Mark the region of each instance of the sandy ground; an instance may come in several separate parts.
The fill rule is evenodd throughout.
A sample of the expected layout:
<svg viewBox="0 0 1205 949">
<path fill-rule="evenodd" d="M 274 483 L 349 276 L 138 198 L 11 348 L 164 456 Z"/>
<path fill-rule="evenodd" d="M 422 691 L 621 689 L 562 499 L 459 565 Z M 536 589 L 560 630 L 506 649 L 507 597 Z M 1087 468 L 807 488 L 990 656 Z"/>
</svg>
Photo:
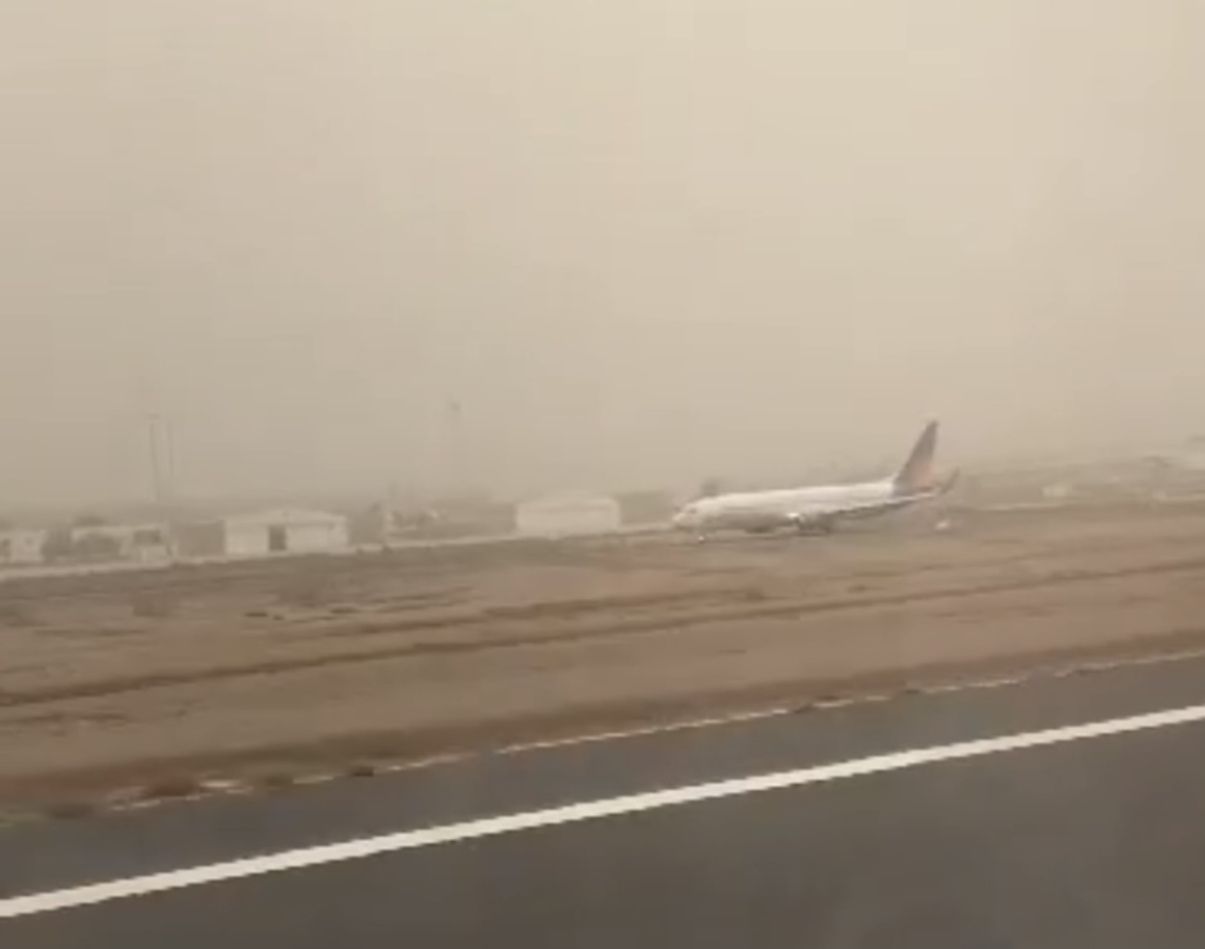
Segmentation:
<svg viewBox="0 0 1205 949">
<path fill-rule="evenodd" d="M 575 543 L 529 543 L 14 581 L 0 585 L 0 806 L 24 807 L 146 783 L 182 787 L 199 776 L 241 775 L 269 782 L 309 771 L 537 739 L 996 672 L 1205 647 L 1205 504 L 1000 514 L 956 513 L 950 531 L 934 532 L 932 513 L 819 538 L 738 538 L 697 545 L 680 538 L 650 537 Z"/>
</svg>

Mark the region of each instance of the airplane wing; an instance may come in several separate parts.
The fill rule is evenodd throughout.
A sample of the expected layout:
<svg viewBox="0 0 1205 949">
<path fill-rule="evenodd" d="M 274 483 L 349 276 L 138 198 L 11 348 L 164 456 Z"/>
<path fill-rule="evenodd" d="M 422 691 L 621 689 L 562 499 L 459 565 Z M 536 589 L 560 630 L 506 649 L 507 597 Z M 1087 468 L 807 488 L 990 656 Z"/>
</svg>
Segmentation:
<svg viewBox="0 0 1205 949">
<path fill-rule="evenodd" d="M 828 529 L 838 520 L 872 516 L 903 508 L 926 498 L 934 496 L 933 492 L 920 495 L 911 495 L 892 498 L 878 501 L 853 504 L 821 511 L 807 511 L 789 514 L 785 517 L 791 525 L 800 529 L 815 528 Z"/>
<path fill-rule="evenodd" d="M 881 501 L 871 502 L 847 506 L 831 513 L 842 519 L 854 519 L 871 516 L 904 508 L 918 502 L 932 498 L 937 496 L 937 492 L 921 492 L 892 498 Z"/>
<path fill-rule="evenodd" d="M 873 516 L 904 508 L 915 503 L 940 497 L 952 489 L 959 472 L 956 470 L 935 488 L 868 502 L 855 503 L 818 512 L 809 512 L 805 511 L 787 515 L 787 519 L 792 526 L 802 530 L 813 528 L 828 530 L 839 520 Z"/>
</svg>

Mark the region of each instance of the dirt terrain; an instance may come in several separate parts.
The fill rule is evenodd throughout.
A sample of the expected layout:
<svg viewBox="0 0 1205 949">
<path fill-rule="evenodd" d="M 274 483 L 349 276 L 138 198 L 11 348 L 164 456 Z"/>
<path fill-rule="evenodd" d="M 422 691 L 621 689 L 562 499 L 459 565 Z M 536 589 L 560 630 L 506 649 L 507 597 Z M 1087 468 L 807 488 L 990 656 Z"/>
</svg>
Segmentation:
<svg viewBox="0 0 1205 949">
<path fill-rule="evenodd" d="M 1205 503 L 1031 512 L 953 514 L 948 530 L 935 531 L 933 514 L 817 538 L 736 538 L 699 545 L 678 537 L 632 537 L 582 542 L 525 542 L 0 582 L 0 808 L 36 808 L 138 786 L 181 791 L 201 778 L 237 776 L 271 785 L 322 768 L 347 771 L 443 753 L 874 691 L 891 691 L 945 679 L 1205 648 Z"/>
</svg>

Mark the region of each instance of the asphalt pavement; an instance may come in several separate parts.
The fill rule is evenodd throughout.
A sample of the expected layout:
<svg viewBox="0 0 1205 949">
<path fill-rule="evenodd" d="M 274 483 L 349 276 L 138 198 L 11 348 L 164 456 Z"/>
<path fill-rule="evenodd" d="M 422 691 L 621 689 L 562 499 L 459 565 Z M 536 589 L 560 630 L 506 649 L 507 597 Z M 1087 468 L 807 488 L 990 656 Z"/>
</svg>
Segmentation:
<svg viewBox="0 0 1205 949">
<path fill-rule="evenodd" d="M 0 832 L 0 947 L 313 947 L 918 946 L 1196 946 L 1205 941 L 1205 661 L 1187 659 L 879 701 L 644 736 L 488 756 L 366 779 L 350 779 L 257 797 L 218 798 L 83 820 L 20 825 Z M 89 888 L 114 883 L 102 903 Z"/>
</svg>

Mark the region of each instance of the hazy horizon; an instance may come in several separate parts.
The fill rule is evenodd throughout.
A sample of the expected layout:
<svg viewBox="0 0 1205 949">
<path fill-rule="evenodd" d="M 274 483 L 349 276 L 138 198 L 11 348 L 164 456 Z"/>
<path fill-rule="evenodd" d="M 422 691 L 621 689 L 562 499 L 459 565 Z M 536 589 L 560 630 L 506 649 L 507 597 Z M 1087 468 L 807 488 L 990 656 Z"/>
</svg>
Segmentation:
<svg viewBox="0 0 1205 949">
<path fill-rule="evenodd" d="M 508 496 L 562 488 L 692 484 L 709 473 L 744 477 L 896 462 L 927 417 L 943 420 L 942 461 L 1148 450 L 1205 429 L 1197 353 L 1205 340 L 1202 188 L 1205 9 L 1183 0 L 921 2 L 698 2 L 324 3 L 311 0 L 12 4 L 0 14 L 6 128 L 0 290 L 7 318 L 0 390 L 0 514 L 9 505 L 147 497 L 147 413 L 172 418 L 181 496 L 282 495 L 478 487 Z"/>
</svg>

